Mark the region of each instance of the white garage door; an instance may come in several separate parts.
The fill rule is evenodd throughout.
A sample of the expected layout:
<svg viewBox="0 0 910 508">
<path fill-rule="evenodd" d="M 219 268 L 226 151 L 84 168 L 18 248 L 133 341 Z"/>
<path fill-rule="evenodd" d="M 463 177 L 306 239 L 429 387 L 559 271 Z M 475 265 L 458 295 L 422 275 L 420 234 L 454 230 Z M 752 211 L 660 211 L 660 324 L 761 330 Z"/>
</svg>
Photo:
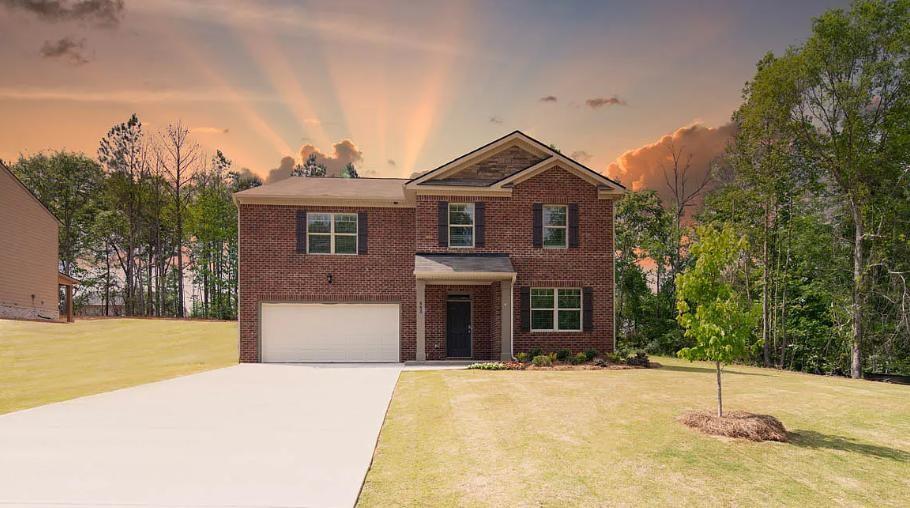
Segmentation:
<svg viewBox="0 0 910 508">
<path fill-rule="evenodd" d="M 399 362 L 399 306 L 395 304 L 262 304 L 261 336 L 262 362 Z"/>
</svg>

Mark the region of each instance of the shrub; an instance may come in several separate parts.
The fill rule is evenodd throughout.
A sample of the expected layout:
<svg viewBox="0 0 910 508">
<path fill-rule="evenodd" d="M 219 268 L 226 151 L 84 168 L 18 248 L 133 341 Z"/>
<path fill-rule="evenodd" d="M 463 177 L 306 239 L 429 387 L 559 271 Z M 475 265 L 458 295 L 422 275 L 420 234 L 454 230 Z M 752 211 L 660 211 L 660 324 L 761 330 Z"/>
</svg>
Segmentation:
<svg viewBox="0 0 910 508">
<path fill-rule="evenodd" d="M 585 353 L 581 352 L 579 352 L 573 357 L 572 358 L 571 363 L 574 364 L 582 364 L 586 362 L 587 361 L 587 357 Z"/>
<path fill-rule="evenodd" d="M 589 349 L 584 352 L 587 361 L 592 361 L 599 354 L 597 350 L 592 348 L 593 349 Z"/>
<path fill-rule="evenodd" d="M 531 349 L 529 353 L 529 357 L 533 359 L 533 358 L 538 356 L 543 355 L 543 351 L 540 347 L 536 347 Z"/>
<path fill-rule="evenodd" d="M 528 353 L 522 352 L 519 353 L 515 355 L 518 362 L 524 363 L 528 362 L 529 358 L 529 357 Z"/>
<path fill-rule="evenodd" d="M 507 370 L 506 364 L 499 362 L 479 362 L 471 364 L 466 368 L 476 370 Z"/>
<path fill-rule="evenodd" d="M 552 366 L 552 359 L 548 356 L 542 355 L 538 355 L 532 358 L 532 365 L 539 367 L 547 367 Z"/>
<path fill-rule="evenodd" d="M 650 367 L 650 362 L 647 354 L 643 351 L 639 351 L 633 356 L 629 357 L 626 361 L 627 365 L 633 366 Z"/>
<path fill-rule="evenodd" d="M 556 359 L 560 361 L 566 361 L 571 354 L 571 352 L 567 349 L 560 349 L 556 354 Z"/>
<path fill-rule="evenodd" d="M 551 362 L 551 363 L 557 361 L 557 353 L 553 352 L 551 352 L 546 355 L 550 358 Z"/>
<path fill-rule="evenodd" d="M 605 359 L 611 363 L 616 364 L 623 364 L 625 359 L 622 354 L 615 352 L 605 354 Z"/>
<path fill-rule="evenodd" d="M 598 358 L 594 360 L 594 365 L 598 367 L 605 367 L 609 366 L 609 362 L 606 359 L 602 358 Z"/>
</svg>

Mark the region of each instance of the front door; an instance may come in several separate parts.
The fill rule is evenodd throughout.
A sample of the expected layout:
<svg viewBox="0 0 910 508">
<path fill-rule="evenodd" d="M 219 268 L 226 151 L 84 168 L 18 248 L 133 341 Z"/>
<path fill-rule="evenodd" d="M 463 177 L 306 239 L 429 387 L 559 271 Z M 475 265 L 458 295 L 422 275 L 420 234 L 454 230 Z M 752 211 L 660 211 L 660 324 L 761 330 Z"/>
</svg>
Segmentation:
<svg viewBox="0 0 910 508">
<path fill-rule="evenodd" d="M 454 358 L 471 358 L 471 302 L 468 300 L 451 300 L 447 302 L 447 357 Z"/>
</svg>

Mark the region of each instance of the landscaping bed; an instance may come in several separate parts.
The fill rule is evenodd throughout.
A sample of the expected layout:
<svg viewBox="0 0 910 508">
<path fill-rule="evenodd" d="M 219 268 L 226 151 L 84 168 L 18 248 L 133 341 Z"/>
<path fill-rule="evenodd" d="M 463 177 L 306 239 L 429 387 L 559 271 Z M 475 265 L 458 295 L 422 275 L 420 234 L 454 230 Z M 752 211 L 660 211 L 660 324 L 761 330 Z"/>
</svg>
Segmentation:
<svg viewBox="0 0 910 508">
<path fill-rule="evenodd" d="M 545 354 L 538 349 L 529 353 L 516 353 L 516 361 L 502 362 L 480 362 L 469 365 L 467 369 L 476 370 L 552 370 L 556 371 L 579 370 L 616 370 L 650 368 L 660 367 L 660 365 L 650 361 L 646 353 L 640 351 L 633 353 L 609 353 L 602 356 L 595 350 L 589 350 L 572 354 L 568 349 Z"/>
</svg>

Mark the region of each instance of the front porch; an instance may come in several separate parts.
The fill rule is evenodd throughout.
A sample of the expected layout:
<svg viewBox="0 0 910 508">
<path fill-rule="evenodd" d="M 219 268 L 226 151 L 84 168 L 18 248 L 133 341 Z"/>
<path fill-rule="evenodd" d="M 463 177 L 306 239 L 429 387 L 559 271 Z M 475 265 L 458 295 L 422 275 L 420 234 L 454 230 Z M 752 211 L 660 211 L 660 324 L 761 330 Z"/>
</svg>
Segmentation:
<svg viewBox="0 0 910 508">
<path fill-rule="evenodd" d="M 511 360 L 512 354 L 513 295 L 515 272 L 507 255 L 438 255 L 426 254 L 416 256 L 415 263 L 416 291 L 416 361 L 475 360 Z"/>
</svg>

